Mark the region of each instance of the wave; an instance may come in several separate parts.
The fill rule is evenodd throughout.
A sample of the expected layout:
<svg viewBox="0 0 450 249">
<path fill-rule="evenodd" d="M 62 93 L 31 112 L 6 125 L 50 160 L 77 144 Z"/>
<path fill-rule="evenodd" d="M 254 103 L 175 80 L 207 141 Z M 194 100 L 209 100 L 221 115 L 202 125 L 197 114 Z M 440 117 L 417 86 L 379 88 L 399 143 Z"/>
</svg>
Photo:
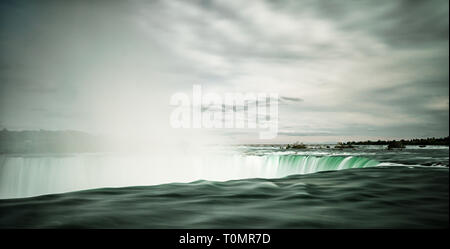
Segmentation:
<svg viewBox="0 0 450 249">
<path fill-rule="evenodd" d="M 170 228 L 174 229 L 187 228 L 205 229 L 224 228 L 236 229 L 283 228 L 414 228 L 448 228 L 448 168 L 369 167 L 362 169 L 353 169 L 323 172 L 315 174 L 293 175 L 282 178 L 270 179 L 257 178 L 226 181 L 197 181 L 189 183 L 178 183 L 120 188 L 105 188 L 19 199 L 0 200 L 0 213 L 9 215 L 0 215 L 0 228 Z"/>
</svg>

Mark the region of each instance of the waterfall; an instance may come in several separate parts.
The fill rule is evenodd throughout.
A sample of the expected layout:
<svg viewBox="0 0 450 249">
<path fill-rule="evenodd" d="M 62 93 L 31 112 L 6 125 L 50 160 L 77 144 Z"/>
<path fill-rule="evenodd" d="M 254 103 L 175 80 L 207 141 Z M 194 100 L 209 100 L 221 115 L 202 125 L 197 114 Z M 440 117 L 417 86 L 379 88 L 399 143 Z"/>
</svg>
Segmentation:
<svg viewBox="0 0 450 249">
<path fill-rule="evenodd" d="M 76 154 L 78 155 L 54 156 L 22 156 L 0 155 L 0 198 L 17 198 L 90 189 L 94 188 L 151 185 L 178 182 L 188 182 L 201 179 L 206 180 L 220 181 L 249 178 L 277 178 L 295 174 L 308 174 L 323 171 L 376 166 L 379 162 L 367 158 L 354 156 L 318 156 L 296 155 L 266 155 L 262 156 L 250 155 L 204 155 L 189 156 L 151 155 Z"/>
</svg>

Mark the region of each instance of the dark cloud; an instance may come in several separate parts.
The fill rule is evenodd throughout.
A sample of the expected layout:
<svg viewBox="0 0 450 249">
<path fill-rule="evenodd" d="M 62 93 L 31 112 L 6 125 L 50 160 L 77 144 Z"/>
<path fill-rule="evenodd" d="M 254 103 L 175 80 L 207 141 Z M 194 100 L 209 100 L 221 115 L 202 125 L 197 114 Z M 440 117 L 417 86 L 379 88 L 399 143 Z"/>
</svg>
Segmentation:
<svg viewBox="0 0 450 249">
<path fill-rule="evenodd" d="M 304 100 L 300 98 L 295 97 L 291 97 L 281 96 L 280 99 L 281 101 L 290 102 L 303 102 Z"/>
<path fill-rule="evenodd" d="M 282 136 L 292 136 L 296 137 L 313 136 L 326 136 L 337 135 L 329 132 L 297 132 L 293 131 L 291 132 L 279 132 L 278 134 Z"/>
</svg>

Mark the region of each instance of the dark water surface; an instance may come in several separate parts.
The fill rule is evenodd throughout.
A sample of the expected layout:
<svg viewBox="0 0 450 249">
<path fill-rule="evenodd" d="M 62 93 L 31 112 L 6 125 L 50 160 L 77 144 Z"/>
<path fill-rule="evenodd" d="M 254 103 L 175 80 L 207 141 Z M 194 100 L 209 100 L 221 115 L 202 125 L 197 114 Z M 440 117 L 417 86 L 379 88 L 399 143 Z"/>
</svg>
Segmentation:
<svg viewBox="0 0 450 249">
<path fill-rule="evenodd" d="M 98 189 L 18 199 L 8 199 L 0 200 L 0 228 L 7 228 L 448 228 L 448 205 L 449 175 L 448 168 L 396 167 L 379 166 L 370 168 L 360 168 L 331 171 L 302 175 L 293 175 L 277 179 L 245 179 L 222 182 L 200 181 L 178 184 L 165 184 L 153 186 Z"/>
</svg>

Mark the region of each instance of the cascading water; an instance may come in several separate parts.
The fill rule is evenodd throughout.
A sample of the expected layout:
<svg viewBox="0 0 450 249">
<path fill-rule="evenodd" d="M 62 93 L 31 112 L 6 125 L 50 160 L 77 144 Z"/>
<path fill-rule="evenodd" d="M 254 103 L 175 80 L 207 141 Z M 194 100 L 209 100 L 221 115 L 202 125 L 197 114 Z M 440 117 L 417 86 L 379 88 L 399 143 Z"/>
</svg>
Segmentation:
<svg viewBox="0 0 450 249">
<path fill-rule="evenodd" d="M 380 162 L 363 157 L 349 156 L 346 157 L 342 156 L 324 156 L 322 157 L 312 156 L 284 155 L 274 159 L 278 161 L 277 170 L 277 177 L 281 177 L 293 174 L 306 174 L 324 171 L 337 170 L 353 168 L 360 168 L 374 166 L 378 165 Z"/>
<path fill-rule="evenodd" d="M 17 198 L 105 187 L 118 187 L 161 184 L 175 182 L 188 182 L 201 179 L 219 181 L 248 178 L 277 178 L 295 174 L 306 174 L 323 171 L 376 166 L 380 162 L 366 158 L 355 156 L 318 156 L 296 155 L 266 155 L 262 156 L 250 155 L 218 155 L 173 157 L 173 156 L 121 155 L 98 154 L 81 154 L 68 156 L 8 156 L 4 155 L 0 157 L 0 198 Z"/>
</svg>

